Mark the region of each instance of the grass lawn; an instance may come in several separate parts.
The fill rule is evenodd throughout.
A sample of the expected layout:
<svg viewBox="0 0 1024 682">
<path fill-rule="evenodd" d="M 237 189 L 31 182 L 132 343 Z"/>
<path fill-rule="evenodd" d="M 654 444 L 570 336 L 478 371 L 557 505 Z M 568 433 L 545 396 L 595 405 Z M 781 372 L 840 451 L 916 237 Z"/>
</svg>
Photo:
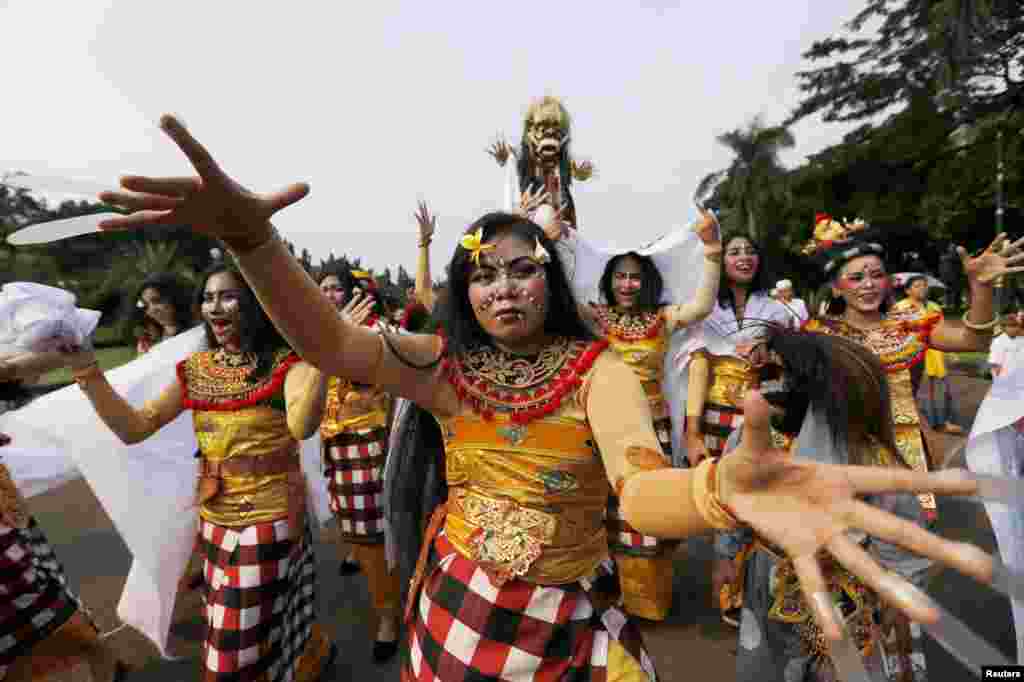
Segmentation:
<svg viewBox="0 0 1024 682">
<path fill-rule="evenodd" d="M 130 346 L 115 346 L 117 347 L 100 348 L 95 351 L 100 368 L 105 371 L 115 368 L 132 360 L 135 358 L 135 349 Z M 61 368 L 43 376 L 39 384 L 60 384 L 73 381 L 70 368 Z"/>
</svg>

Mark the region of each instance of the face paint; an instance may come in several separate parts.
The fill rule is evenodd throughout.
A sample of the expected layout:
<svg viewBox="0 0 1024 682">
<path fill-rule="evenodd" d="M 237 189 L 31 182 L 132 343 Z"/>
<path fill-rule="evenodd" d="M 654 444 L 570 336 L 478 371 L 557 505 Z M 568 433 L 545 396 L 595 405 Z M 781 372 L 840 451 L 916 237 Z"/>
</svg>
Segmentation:
<svg viewBox="0 0 1024 682">
<path fill-rule="evenodd" d="M 237 349 L 240 338 L 241 320 L 240 304 L 243 293 L 242 284 L 238 282 L 233 274 L 228 272 L 219 272 L 208 278 L 204 291 L 201 307 L 201 315 L 219 345 L 232 350 Z"/>
<path fill-rule="evenodd" d="M 527 244 L 515 236 L 494 241 L 495 248 L 482 257 L 479 266 L 473 266 L 469 278 L 469 301 L 483 330 L 496 341 L 507 346 L 530 343 L 543 332 L 547 305 L 547 292 L 546 269 L 533 258 L 534 244 Z"/>
<path fill-rule="evenodd" d="M 635 306 L 643 287 L 643 270 L 639 261 L 632 257 L 624 257 L 619 260 L 613 272 L 612 290 L 614 295 L 613 303 L 617 306 L 628 309 Z"/>
<path fill-rule="evenodd" d="M 339 309 L 343 307 L 346 301 L 345 292 L 338 277 L 333 275 L 328 275 L 320 282 L 320 289 L 335 306 Z"/>
<path fill-rule="evenodd" d="M 759 265 L 759 255 L 753 244 L 747 239 L 743 237 L 738 237 L 730 240 L 726 246 L 724 259 L 726 274 L 729 281 L 738 284 L 748 284 L 753 281 L 758 271 Z"/>
<path fill-rule="evenodd" d="M 841 269 L 837 284 L 837 294 L 843 298 L 847 305 L 862 313 L 873 313 L 878 311 L 889 294 L 890 282 L 882 262 L 877 256 L 869 255 L 854 258 Z"/>
</svg>

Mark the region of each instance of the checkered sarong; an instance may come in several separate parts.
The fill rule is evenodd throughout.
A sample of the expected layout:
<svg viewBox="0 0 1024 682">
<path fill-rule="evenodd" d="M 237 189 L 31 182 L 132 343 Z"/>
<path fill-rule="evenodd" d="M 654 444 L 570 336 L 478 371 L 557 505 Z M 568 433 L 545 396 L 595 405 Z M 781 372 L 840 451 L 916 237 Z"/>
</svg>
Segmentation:
<svg viewBox="0 0 1024 682">
<path fill-rule="evenodd" d="M 706 446 L 711 457 L 718 457 L 722 455 L 726 442 L 733 431 L 743 424 L 743 413 L 735 407 L 710 403 L 706 403 L 701 422 Z"/>
<path fill-rule="evenodd" d="M 653 664 L 644 648 L 638 628 L 616 607 L 610 606 L 599 611 L 582 582 L 558 586 L 540 586 L 516 578 L 496 588 L 476 562 L 459 554 L 442 532 L 435 541 L 437 563 L 424 582 L 409 635 L 409 649 L 402 670 L 402 682 L 495 682 L 604 682 L 611 677 L 607 669 L 609 643 L 616 640 L 641 665 L 651 682 L 657 680 Z M 612 575 L 607 561 L 600 569 L 605 576 Z"/>
<path fill-rule="evenodd" d="M 384 543 L 383 484 L 383 470 L 386 459 L 386 428 L 376 428 L 342 433 L 324 442 L 324 463 L 331 508 L 339 525 L 342 537 L 347 541 L 365 544 Z"/>
<path fill-rule="evenodd" d="M 605 513 L 605 524 L 608 537 L 609 548 L 612 554 L 624 554 L 634 556 L 655 556 L 661 554 L 666 548 L 665 544 L 654 537 L 641 534 L 622 517 L 617 496 L 609 495 Z M 668 417 L 655 420 L 653 425 L 663 451 L 667 457 L 671 458 L 671 423 Z M 673 549 L 677 543 L 669 544 Z"/>
<path fill-rule="evenodd" d="M 30 517 L 27 528 L 19 529 L 0 524 L 0 681 L 6 676 L 7 667 L 17 658 L 29 652 L 33 646 L 45 639 L 68 621 L 80 607 L 79 601 L 69 590 L 63 569 L 34 518 Z"/>
<path fill-rule="evenodd" d="M 199 544 L 207 590 L 205 612 L 208 628 L 203 648 L 204 682 L 293 682 L 298 658 L 309 646 L 315 619 L 315 578 L 311 531 L 307 523 L 299 548 L 290 540 L 287 520 L 262 523 L 240 528 L 225 527 L 200 519 Z"/>
</svg>

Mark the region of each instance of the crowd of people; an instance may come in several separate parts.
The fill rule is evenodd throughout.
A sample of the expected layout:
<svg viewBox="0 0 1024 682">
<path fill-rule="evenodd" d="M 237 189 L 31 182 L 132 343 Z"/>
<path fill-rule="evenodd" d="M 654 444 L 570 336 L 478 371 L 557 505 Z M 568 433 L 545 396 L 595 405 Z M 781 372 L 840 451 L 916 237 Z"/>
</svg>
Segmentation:
<svg viewBox="0 0 1024 682">
<path fill-rule="evenodd" d="M 102 226 L 115 231 L 178 223 L 222 241 L 232 256 L 214 263 L 193 289 L 166 272 L 145 279 L 134 297 L 140 360 L 199 324 L 204 344 L 180 357 L 174 377 L 140 405 L 126 399 L 99 366 L 89 341 L 46 351 L 17 350 L 0 355 L 0 386 L 10 398 L 41 373 L 65 365 L 100 422 L 125 445 L 142 443 L 190 411 L 198 470 L 193 572 L 181 565 L 181 588 L 201 591 L 206 627 L 200 666 L 203 680 L 318 680 L 340 652 L 318 620 L 314 561 L 318 488 L 345 544 L 341 575 L 365 574 L 370 594 L 372 659 L 383 663 L 401 653 L 401 680 L 656 680 L 656 666 L 636 625 L 665 620 L 673 604 L 673 566 L 680 541 L 702 535 L 714 536 L 713 602 L 737 632 L 736 680 L 843 680 L 863 668 L 872 679 L 927 680 L 918 625 L 941 617 L 921 589 L 935 561 L 991 584 L 993 558 L 932 534 L 937 494 L 986 495 L 971 475 L 941 473 L 923 429 L 961 434 L 943 352 L 987 352 L 994 376 L 1011 376 L 1023 366 L 1021 311 L 997 311 L 995 285 L 1024 268 L 1023 242 L 1003 238 L 975 256 L 960 252 L 971 304 L 959 320 L 930 301 L 927 277 L 911 277 L 901 298 L 893 287 L 884 251 L 862 227 L 808 250 L 828 283 L 828 298 L 815 316 L 787 278 L 771 286 L 765 252 L 749 234 L 721 234 L 715 214 L 706 210 L 665 249 L 603 252 L 578 225 L 569 187 L 593 172 L 568 154 L 568 117 L 558 100 L 546 98 L 529 108 L 519 149 L 500 144 L 491 152 L 501 165 L 516 160 L 518 206 L 481 216 L 461 235 L 443 287 L 434 285 L 429 251 L 438 222 L 424 203 L 417 210 L 418 272 L 407 306 L 385 305 L 369 272 L 326 268 L 310 277 L 281 242 L 270 218 L 309 192 L 302 184 L 267 196 L 251 194 L 226 175 L 176 118 L 164 117 L 161 126 L 194 165 L 196 178 L 127 177 L 100 199 L 127 212 Z M 9 475 L 0 520 L 4 588 L 0 600 L 0 679 L 41 679 L 57 660 L 81 655 L 97 680 L 121 680 L 128 671 L 90 621 Z M 299 450 L 311 438 L 320 439 L 320 471 L 304 470 Z M 17 441 L 20 403 L 8 398 L 6 428 Z"/>
</svg>

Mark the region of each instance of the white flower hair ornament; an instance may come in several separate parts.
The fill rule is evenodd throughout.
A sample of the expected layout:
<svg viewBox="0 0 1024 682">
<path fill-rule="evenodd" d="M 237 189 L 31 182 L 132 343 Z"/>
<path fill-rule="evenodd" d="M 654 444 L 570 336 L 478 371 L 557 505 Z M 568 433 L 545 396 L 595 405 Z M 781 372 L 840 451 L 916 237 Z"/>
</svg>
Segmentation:
<svg viewBox="0 0 1024 682">
<path fill-rule="evenodd" d="M 541 243 L 540 244 L 539 238 L 535 238 L 535 248 L 533 256 L 536 261 L 541 264 L 546 265 L 552 261 L 549 253 Z"/>
</svg>

